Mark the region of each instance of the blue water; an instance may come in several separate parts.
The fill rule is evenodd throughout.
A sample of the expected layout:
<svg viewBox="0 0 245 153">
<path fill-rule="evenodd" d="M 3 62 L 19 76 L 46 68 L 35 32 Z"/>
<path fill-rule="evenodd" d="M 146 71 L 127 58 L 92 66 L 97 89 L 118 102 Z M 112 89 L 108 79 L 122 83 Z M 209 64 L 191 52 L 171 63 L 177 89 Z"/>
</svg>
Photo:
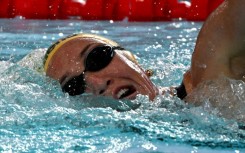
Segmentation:
<svg viewBox="0 0 245 153">
<path fill-rule="evenodd" d="M 94 97 L 89 95 L 73 97 L 69 97 L 61 91 L 57 82 L 37 72 L 19 65 L 18 61 L 33 50 L 47 47 L 58 38 L 78 32 L 99 34 L 115 40 L 138 56 L 143 67 L 153 69 L 155 73 L 152 79 L 157 86 L 167 86 L 180 84 L 184 72 L 189 68 L 191 55 L 193 50 L 198 32 L 202 24 L 201 22 L 190 22 L 180 21 L 172 22 L 136 23 L 107 21 L 103 22 L 65 21 L 45 21 L 12 19 L 14 20 L 0 20 L 0 141 L 0 152 L 108 152 L 133 152 L 137 153 L 148 152 L 175 153 L 240 153 L 245 152 L 245 125 L 233 118 L 228 119 L 217 113 L 217 109 L 204 106 L 193 107 L 174 97 L 168 95 L 160 96 L 153 102 L 149 102 L 145 96 L 139 96 L 135 101 L 116 101 L 108 98 Z M 238 99 L 242 99 L 244 94 L 237 95 Z M 239 86 L 240 90 L 244 91 L 244 86 Z M 240 84 L 232 83 L 233 88 Z M 245 113 L 240 110 L 240 115 Z"/>
</svg>

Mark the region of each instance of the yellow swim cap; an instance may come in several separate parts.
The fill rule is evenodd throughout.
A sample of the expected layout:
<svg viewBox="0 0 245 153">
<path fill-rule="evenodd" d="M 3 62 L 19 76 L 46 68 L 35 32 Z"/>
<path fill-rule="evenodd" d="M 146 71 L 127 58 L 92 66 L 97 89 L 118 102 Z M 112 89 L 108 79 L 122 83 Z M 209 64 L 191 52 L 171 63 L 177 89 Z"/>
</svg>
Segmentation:
<svg viewBox="0 0 245 153">
<path fill-rule="evenodd" d="M 98 39 L 105 42 L 106 43 L 113 46 L 117 46 L 119 45 L 115 42 L 106 38 L 97 35 L 89 34 L 76 34 L 65 37 L 59 40 L 53 44 L 48 48 L 44 57 L 43 63 L 44 67 L 44 71 L 47 72 L 48 66 L 51 60 L 54 55 L 59 49 L 62 46 L 69 41 L 78 38 L 85 38 L 85 37 L 89 38 L 93 38 Z M 132 61 L 137 63 L 136 59 L 132 53 L 128 51 L 124 51 L 125 55 Z"/>
<path fill-rule="evenodd" d="M 44 57 L 43 66 L 44 64 L 44 71 L 47 72 L 48 67 L 49 63 L 53 56 L 58 50 L 59 48 L 67 42 L 73 39 L 80 37 L 80 35 L 76 34 L 74 35 L 72 35 L 59 40 L 53 44 L 48 48 Z"/>
</svg>

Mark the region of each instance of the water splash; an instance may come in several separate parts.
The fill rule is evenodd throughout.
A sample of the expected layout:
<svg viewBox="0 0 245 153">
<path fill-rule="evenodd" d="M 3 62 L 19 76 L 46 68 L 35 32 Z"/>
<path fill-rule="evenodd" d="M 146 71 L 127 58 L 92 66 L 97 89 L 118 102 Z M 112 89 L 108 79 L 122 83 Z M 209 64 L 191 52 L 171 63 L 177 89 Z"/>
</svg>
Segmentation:
<svg viewBox="0 0 245 153">
<path fill-rule="evenodd" d="M 245 88 L 245 84 L 243 81 L 239 80 L 235 80 L 224 77 L 221 77 L 215 80 L 205 82 L 198 86 L 198 87 L 192 94 L 187 97 L 187 100 L 193 103 L 193 104 L 202 106 L 205 110 L 213 113 L 219 116 L 221 116 L 230 119 L 234 119 L 240 122 L 241 122 L 245 123 L 245 94 L 244 92 Z"/>
</svg>

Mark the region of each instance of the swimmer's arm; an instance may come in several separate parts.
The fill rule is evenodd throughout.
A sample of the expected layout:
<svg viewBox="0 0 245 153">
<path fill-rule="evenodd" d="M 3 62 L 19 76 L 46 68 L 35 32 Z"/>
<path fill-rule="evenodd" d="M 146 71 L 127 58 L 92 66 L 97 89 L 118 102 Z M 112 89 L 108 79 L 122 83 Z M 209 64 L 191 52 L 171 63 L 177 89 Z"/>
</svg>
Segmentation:
<svg viewBox="0 0 245 153">
<path fill-rule="evenodd" d="M 231 55 L 229 56 L 236 56 L 236 54 L 245 54 L 245 0 L 228 0 L 228 8 L 225 15 L 227 16 L 227 30 L 231 33 L 230 35 L 232 40 L 232 44 L 230 45 L 235 49 L 230 51 Z"/>
<path fill-rule="evenodd" d="M 217 9 L 212 13 L 204 24 L 198 36 L 194 52 L 192 58 L 192 62 L 190 70 L 184 76 L 184 83 L 188 89 L 192 89 L 196 87 L 200 82 L 211 79 L 215 79 L 221 74 L 225 75 L 229 74 L 229 64 L 231 56 L 238 56 L 243 55 L 245 51 L 244 47 L 245 25 L 245 0 L 227 0 Z"/>
</svg>

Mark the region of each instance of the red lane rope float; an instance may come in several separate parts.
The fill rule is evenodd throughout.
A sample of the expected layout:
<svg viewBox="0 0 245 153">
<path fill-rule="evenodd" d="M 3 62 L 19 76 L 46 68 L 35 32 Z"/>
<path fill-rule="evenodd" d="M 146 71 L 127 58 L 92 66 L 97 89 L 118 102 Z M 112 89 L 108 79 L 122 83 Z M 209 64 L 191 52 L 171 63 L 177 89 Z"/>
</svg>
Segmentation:
<svg viewBox="0 0 245 153">
<path fill-rule="evenodd" d="M 27 1 L 19 0 L 0 0 L 0 18 L 14 18 L 20 16 L 26 19 L 69 19 L 94 20 L 121 20 L 126 19 L 130 21 L 169 21 L 175 19 L 182 18 L 187 20 L 196 21 L 202 21 L 206 19 L 209 14 L 221 4 L 225 0 L 193 0 L 189 1 L 169 0 L 25 0 Z"/>
</svg>

